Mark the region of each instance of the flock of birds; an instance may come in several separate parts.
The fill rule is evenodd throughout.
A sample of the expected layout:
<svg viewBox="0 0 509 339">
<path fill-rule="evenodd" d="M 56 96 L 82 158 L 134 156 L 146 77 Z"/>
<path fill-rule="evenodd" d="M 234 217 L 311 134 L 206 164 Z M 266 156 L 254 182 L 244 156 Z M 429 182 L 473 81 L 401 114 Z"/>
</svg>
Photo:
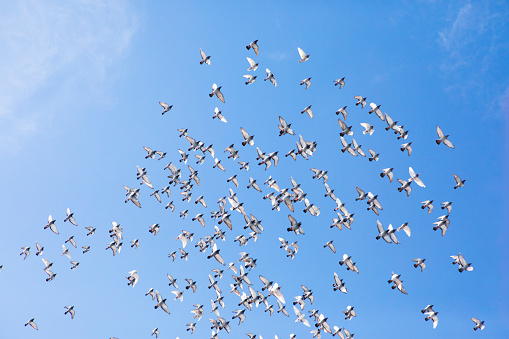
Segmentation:
<svg viewBox="0 0 509 339">
<path fill-rule="evenodd" d="M 201 166 L 208 157 L 212 159 L 214 169 L 234 172 L 226 181 L 234 186 L 229 187 L 229 194 L 217 200 L 217 209 L 210 212 L 210 216 L 217 224 L 212 229 L 203 212 L 191 218 L 211 233 L 195 242 L 194 247 L 220 266 L 208 274 L 208 290 L 214 290 L 210 313 L 215 313 L 215 318 L 210 318 L 212 339 L 217 338 L 223 332 L 229 333 L 236 318 L 241 326 L 252 307 L 264 306 L 267 314 L 280 313 L 287 317 L 294 317 L 296 322 L 311 327 L 310 318 L 314 328 L 311 332 L 314 338 L 319 338 L 326 333 L 344 339 L 353 338 L 354 334 L 344 327 L 329 324 L 328 317 L 315 309 L 309 310 L 309 317 L 304 309 L 315 301 L 312 289 L 302 285 L 302 294 L 294 297 L 292 311 L 286 310 L 287 298 L 283 295 L 282 286 L 258 273 L 259 282 L 251 280 L 258 261 L 245 252 L 241 252 L 237 262 L 227 262 L 220 253 L 219 240 L 225 241 L 227 231 L 219 227 L 224 224 L 231 231 L 237 231 L 240 226 L 234 224 L 232 214 L 239 213 L 244 221 L 243 228 L 249 233 L 236 236 L 234 240 L 240 247 L 255 242 L 264 230 L 262 223 L 239 199 L 234 189 L 239 187 L 240 183 L 231 164 L 222 164 L 212 146 L 188 135 L 188 129 L 178 129 L 179 135 L 190 143 L 187 150 L 178 149 L 181 166 L 170 161 L 164 168 L 169 170 L 168 185 L 160 189 L 155 189 L 145 168 L 137 166 L 137 180 L 149 190 L 152 202 L 163 203 L 163 199 L 169 199 L 164 208 L 175 212 L 178 204 L 170 197 L 179 197 L 183 204 L 193 202 L 207 209 L 214 198 L 194 195 L 194 187 L 200 185 Z M 280 211 L 285 205 L 288 210 L 288 231 L 297 235 L 305 235 L 305 225 L 298 221 L 297 207 L 317 218 L 321 212 L 297 181 L 290 176 L 290 186 L 285 187 L 270 176 L 262 183 L 251 176 L 246 188 L 261 192 L 266 189 L 263 199 L 270 201 L 270 209 Z M 312 178 L 322 182 L 325 195 L 336 204 L 337 218 L 333 218 L 331 228 L 351 228 L 355 218 L 327 182 L 329 175 L 328 171 L 312 168 Z M 339 119 L 341 150 L 353 156 L 368 157 L 354 137 L 354 127 L 347 124 L 347 105 L 335 112 L 344 119 Z M 267 170 L 272 166 L 277 166 L 280 159 L 279 151 L 265 152 L 255 145 L 255 137 L 241 127 L 242 147 L 256 147 L 258 164 Z M 389 243 L 400 244 L 397 234 L 402 230 L 409 238 L 412 232 L 407 222 L 396 228 L 389 224 L 386 228 L 377 220 L 377 238 Z M 285 158 L 290 157 L 295 161 L 299 158 L 310 159 L 318 147 L 317 142 L 308 140 L 299 135 L 296 147 L 285 154 Z M 386 113 L 382 113 L 380 104 L 370 103 L 371 112 L 387 124 L 385 131 L 392 130 L 397 137 L 406 141 L 409 133 Z M 228 284 L 223 281 L 227 270 L 231 271 L 230 291 L 240 298 L 232 317 L 220 316 L 220 310 L 226 307 L 222 288 Z M 167 255 L 170 260 L 188 260 L 189 252 L 185 247 L 194 241 L 194 232 L 186 229 L 175 237 L 183 246 Z M 197 280 L 185 279 L 186 286 L 178 287 L 177 279 L 167 273 L 174 300 L 183 301 L 185 294 L 197 292 Z M 110 233 L 111 240 L 106 247 L 114 256 L 120 253 L 124 241 L 123 226 L 113 221 Z M 414 186 L 427 187 L 413 168 L 409 166 L 409 178 L 396 179 L 400 185 L 397 189 L 409 196 Z M 359 196 L 356 201 L 366 200 L 367 208 L 378 216 L 383 207 L 375 194 L 356 187 Z M 171 306 L 157 289 L 151 288 L 144 294 L 154 300 L 154 308 L 171 315 Z M 443 237 L 450 224 L 449 215 L 452 210 L 452 202 L 446 201 L 440 204 L 446 214 L 439 216 L 432 230 L 440 229 Z M 204 304 L 193 304 L 192 320 L 186 324 L 187 330 L 193 334 L 206 310 Z M 41 256 L 48 283 L 58 276 L 52 270 L 53 262 L 43 258 L 44 247 L 36 241 L 36 256 Z M 71 236 L 62 245 L 62 255 L 70 259 L 70 270 L 78 269 L 79 262 L 71 259 L 72 247 L 77 248 L 76 240 Z M 125 203 L 131 202 L 140 209 L 145 201 L 140 201 L 141 188 L 125 186 L 126 194 Z M 293 260 L 299 250 L 298 241 L 290 242 L 279 236 L 280 248 L 287 252 L 287 257 Z M 458 266 L 459 273 L 473 271 L 472 265 L 460 253 L 451 257 Z M 344 253 L 339 264 L 348 270 L 360 274 L 352 255 Z M 388 283 L 403 294 L 407 294 L 400 274 L 392 272 Z M 346 282 L 334 271 L 332 289 L 347 294 Z M 279 115 L 279 136 L 296 134 L 287 121 Z M 428 305 L 420 311 L 437 327 L 438 317 L 433 305 Z M 143 146 L 146 153 L 145 159 L 163 159 L 168 153 Z M 454 146 L 438 125 L 436 142 L 454 150 Z M 127 285 L 135 288 L 140 278 L 137 270 L 132 270 L 127 277 Z M 234 161 L 239 158 L 239 150 L 232 143 L 223 150 Z M 224 104 L 225 99 L 220 86 L 214 83 L 209 97 L 215 96 Z M 45 228 L 58 235 L 56 220 L 50 215 Z M 383 178 L 387 177 L 392 184 L 395 168 L 384 168 L 379 175 Z M 343 312 L 346 321 L 357 316 L 353 306 L 348 305 Z M 361 123 L 364 135 L 373 135 L 375 128 L 373 124 Z M 433 200 L 427 200 L 420 203 L 429 215 L 434 209 Z M 72 211 L 68 208 L 64 221 L 78 227 Z M 415 258 L 413 266 L 423 271 L 426 267 L 425 258 Z M 200 49 L 201 60 L 199 64 L 211 65 L 211 57 Z M 275 75 L 267 67 L 265 79 L 277 87 Z M 308 61 L 311 56 L 298 47 L 299 63 Z M 65 305 L 63 314 L 75 318 L 75 306 Z M 363 109 L 367 104 L 367 97 L 355 96 L 357 106 Z M 401 144 L 400 151 L 412 154 L 412 141 Z M 226 124 L 226 118 L 216 106 L 213 117 Z M 474 330 L 484 330 L 484 321 L 471 317 L 475 325 Z M 454 173 L 455 189 L 465 186 L 465 181 Z M 245 46 L 259 55 L 258 39 Z M 372 149 L 368 149 L 370 162 L 379 160 L 379 153 Z M 25 261 L 30 255 L 31 246 L 24 246 L 20 254 Z M 149 232 L 156 237 L 161 227 L 157 223 L 149 226 Z M 256 71 L 259 64 L 248 56 L 249 71 Z M 247 161 L 239 161 L 239 170 L 249 171 L 251 164 Z M 322 246 L 336 253 L 335 243 L 331 240 Z M 313 109 L 309 106 L 300 111 L 313 119 Z M 174 106 L 161 102 L 164 116 Z M 188 218 L 189 210 L 185 207 L 178 213 L 182 219 Z M 258 76 L 245 75 L 247 85 L 254 83 Z M 132 239 L 130 247 L 136 250 L 140 245 L 140 239 Z M 345 87 L 345 78 L 334 80 L 334 86 Z M 311 76 L 301 81 L 307 90 L 311 85 Z M 24 325 L 39 329 L 33 317 Z M 86 227 L 88 237 L 93 236 L 96 228 Z M 258 338 L 263 339 L 261 335 L 245 333 L 251 339 Z M 156 327 L 151 333 L 157 338 L 160 330 Z M 172 194 L 173 187 L 179 187 L 179 195 Z M 90 246 L 83 245 L 83 255 L 90 250 Z M 290 334 L 290 338 L 297 338 L 296 334 Z M 196 165 L 190 165 L 196 157 Z"/>
</svg>

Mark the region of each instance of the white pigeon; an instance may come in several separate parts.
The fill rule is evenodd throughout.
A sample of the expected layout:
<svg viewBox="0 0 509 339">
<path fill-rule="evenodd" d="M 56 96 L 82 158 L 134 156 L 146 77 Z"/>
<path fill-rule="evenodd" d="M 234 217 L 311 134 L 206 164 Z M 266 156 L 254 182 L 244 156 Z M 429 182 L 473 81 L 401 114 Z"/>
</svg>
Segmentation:
<svg viewBox="0 0 509 339">
<path fill-rule="evenodd" d="M 365 128 L 365 131 L 363 131 L 363 134 L 368 134 L 368 132 L 371 136 L 372 135 L 374 131 L 374 126 L 369 124 L 370 123 L 360 123 L 361 126 Z"/>
<path fill-rule="evenodd" d="M 213 119 L 216 118 L 217 118 L 221 121 L 225 123 L 227 123 L 227 122 L 226 118 L 222 115 L 222 111 L 219 110 L 218 107 L 215 107 Z"/>
<path fill-rule="evenodd" d="M 249 71 L 256 71 L 256 70 L 258 67 L 258 63 L 257 63 L 252 59 L 248 57 L 247 58 L 248 63 L 249 61 L 250 67 L 246 70 Z"/>
<path fill-rule="evenodd" d="M 242 75 L 248 80 L 245 83 L 246 85 L 254 83 L 256 80 L 257 76 L 254 76 L 249 74 L 247 75 Z"/>
<path fill-rule="evenodd" d="M 307 61 L 309 59 L 310 55 L 306 55 L 306 53 L 299 47 L 298 46 L 298 51 L 300 58 L 299 64 L 300 63 Z"/>
<path fill-rule="evenodd" d="M 412 167 L 409 167 L 409 173 L 411 178 L 408 179 L 409 183 L 411 181 L 413 181 L 418 185 L 421 187 L 426 187 L 422 181 L 419 177 L 419 174 L 416 174 Z"/>
</svg>

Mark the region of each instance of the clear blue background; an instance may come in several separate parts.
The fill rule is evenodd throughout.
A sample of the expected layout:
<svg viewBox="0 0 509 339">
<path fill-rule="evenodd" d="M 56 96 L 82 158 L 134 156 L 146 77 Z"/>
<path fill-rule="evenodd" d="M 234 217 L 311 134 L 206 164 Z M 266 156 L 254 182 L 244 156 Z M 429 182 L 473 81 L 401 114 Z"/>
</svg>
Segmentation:
<svg viewBox="0 0 509 339">
<path fill-rule="evenodd" d="M 246 312 L 247 320 L 238 327 L 233 319 L 231 334 L 220 333 L 219 337 L 242 338 L 247 331 L 268 337 L 288 338 L 291 332 L 305 339 L 311 329 L 296 323 L 290 301 L 302 292 L 301 284 L 313 289 L 315 303 L 304 310 L 315 308 L 329 318 L 329 324 L 347 328 L 359 338 L 436 338 L 505 337 L 509 332 L 507 254 L 507 190 L 509 75 L 508 5 L 506 1 L 450 2 L 441 1 L 355 2 L 184 2 L 78 1 L 71 3 L 26 1 L 5 3 L 0 18 L 0 136 L 3 230 L 0 240 L 0 298 L 3 310 L 0 325 L 1 338 L 148 338 L 154 327 L 159 327 L 161 338 L 189 338 L 185 324 L 192 321 L 192 304 L 204 304 L 205 313 L 193 337 L 206 339 L 210 334 L 210 300 L 216 294 L 207 288 L 210 270 L 220 266 L 193 247 L 198 239 L 213 232 L 214 221 L 207 216 L 205 229 L 190 217 L 218 209 L 215 202 L 233 188 L 248 211 L 263 221 L 264 234 L 243 248 L 232 242 L 237 235 L 246 233 L 242 216 L 232 211 L 233 231 L 226 230 L 227 242 L 217 242 L 225 261 L 238 261 L 240 251 L 250 252 L 259 265 L 249 274 L 256 290 L 261 290 L 260 274 L 281 284 L 291 318 L 276 313 L 270 318 L 262 306 Z M 177 128 L 189 128 L 189 135 L 213 145 L 227 172 L 215 170 L 210 156 L 198 167 L 192 154 L 189 163 L 199 170 L 201 185 L 193 190 L 193 198 L 203 194 L 209 207 L 181 202 L 176 186 L 160 205 L 146 186 L 141 187 L 141 209 L 125 202 L 123 185 L 139 187 L 135 177 L 136 164 L 146 168 L 155 188 L 166 187 L 168 171 L 162 169 L 170 161 L 178 164 L 178 148 L 188 149 L 188 142 L 178 136 Z M 286 232 L 289 211 L 283 205 L 279 214 L 261 197 L 271 191 L 264 185 L 263 194 L 246 188 L 250 176 L 262 183 L 271 175 L 281 187 L 289 187 L 292 175 L 322 213 L 316 218 L 302 212 L 303 204 L 296 205 L 295 218 L 302 222 L 306 236 Z M 256 148 L 241 146 L 240 126 L 255 136 L 255 144 L 267 153 L 279 150 L 281 156 L 294 147 L 299 134 L 318 143 L 318 149 L 309 161 L 281 157 L 279 165 L 266 171 L 256 164 Z M 346 105 L 357 142 L 380 153 L 379 163 L 341 153 L 336 110 Z M 406 128 L 414 150 L 411 158 L 398 150 L 401 143 L 378 118 L 355 106 L 354 95 L 364 95 Z M 311 167 L 329 170 L 329 184 L 355 217 L 351 230 L 330 229 L 335 207 L 319 181 L 312 179 Z M 415 187 L 408 198 L 379 174 L 382 168 L 394 167 L 395 178 L 408 179 L 408 165 L 418 171 L 427 188 Z M 375 240 L 377 218 L 386 226 L 410 222 L 412 237 L 399 233 L 400 246 Z M 198 293 L 184 292 L 184 302 L 174 301 L 165 273 L 175 276 L 182 291 L 185 277 L 197 280 Z M 118 257 L 105 250 L 112 220 L 124 226 L 124 245 Z M 195 241 L 188 245 L 189 261 L 167 259 L 167 254 L 182 246 L 175 238 L 184 228 L 195 233 Z M 451 226 L 444 237 L 431 229 L 440 213 L 439 202 L 452 200 Z M 378 195 L 383 208 L 379 217 L 365 210 L 365 201 L 356 202 L 356 186 Z M 230 319 L 240 298 L 229 293 L 230 270 L 219 284 L 224 293 L 227 309 L 220 309 L 221 316 Z M 55 263 L 56 280 L 46 284 L 42 261 L 34 255 L 36 240 L 46 248 L 43 257 Z M 143 294 L 153 286 L 167 299 L 172 315 L 153 309 L 155 303 Z M 241 172 L 222 150 L 234 142 L 242 160 L 251 162 L 249 173 Z M 69 248 L 73 259 L 80 262 L 79 269 L 71 271 L 68 258 L 61 256 L 61 243 L 74 234 L 79 249 Z M 292 262 L 279 247 L 278 237 L 299 241 L 299 251 Z M 256 83 L 244 86 L 248 55 L 260 64 Z M 476 270 L 459 274 L 449 256 L 461 252 Z M 419 311 L 428 304 L 434 304 L 440 321 L 435 331 Z M 337 265 L 343 253 L 351 254 L 360 269 L 359 276 Z M 401 274 L 408 296 L 391 289 L 387 283 L 392 271 Z M 435 125 L 440 125 L 457 149 L 435 145 Z M 289 121 L 298 136 L 278 136 L 278 115 Z M 162 161 L 146 159 L 142 145 L 169 153 Z M 332 291 L 333 271 L 344 279 L 349 294 Z M 222 86 L 226 104 L 208 96 L 213 82 Z M 141 276 L 136 288 L 127 287 L 126 275 L 135 268 Z M 57 220 L 58 236 L 43 228 L 50 213 Z M 435 199 L 435 210 L 429 215 L 420 208 L 420 200 Z M 476 334 L 470 316 L 486 320 L 486 330 Z M 74 212 L 79 228 L 63 222 L 67 206 Z M 263 80 L 266 66 L 277 76 L 278 88 Z M 358 317 L 346 322 L 341 311 L 354 305 Z M 413 268 L 411 258 L 427 258 L 425 272 Z M 216 105 L 224 112 L 228 124 L 211 119 Z M 362 135 L 361 121 L 376 125 L 373 136 Z M 453 172 L 467 180 L 464 187 L 454 191 Z M 200 65 L 199 48 L 211 56 L 212 66 Z M 259 39 L 260 55 L 244 49 L 254 39 Z M 33 252 L 24 262 L 19 255 L 21 246 L 30 246 Z M 299 112 L 311 103 L 315 115 L 313 120 Z M 346 76 L 346 86 L 341 90 L 333 86 L 333 80 Z M 158 100 L 175 105 L 164 117 Z M 162 225 L 156 238 L 147 231 L 153 222 Z M 298 46 L 312 56 L 299 65 Z M 237 172 L 241 187 L 237 188 L 225 180 Z M 75 320 L 63 314 L 68 304 L 75 305 Z M 22 326 L 34 316 L 40 331 Z M 312 76 L 312 86 L 306 91 L 298 82 Z M 85 225 L 98 228 L 93 238 L 86 237 Z M 175 214 L 163 208 L 170 199 L 176 202 Z M 337 254 L 321 246 L 333 238 Z M 140 249 L 132 250 L 128 241 L 139 237 Z M 190 209 L 187 220 L 178 218 L 178 211 Z M 84 245 L 92 246 L 88 254 L 78 251 Z"/>
</svg>

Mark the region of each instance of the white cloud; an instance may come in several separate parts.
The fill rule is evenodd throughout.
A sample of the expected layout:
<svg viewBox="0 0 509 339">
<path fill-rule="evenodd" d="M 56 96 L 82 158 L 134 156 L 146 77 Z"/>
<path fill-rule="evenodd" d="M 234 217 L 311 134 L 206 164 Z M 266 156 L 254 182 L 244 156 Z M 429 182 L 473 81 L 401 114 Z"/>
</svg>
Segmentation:
<svg viewBox="0 0 509 339">
<path fill-rule="evenodd" d="M 42 110 L 35 110 L 26 104 L 37 91 L 48 85 L 59 72 L 64 70 L 69 74 L 64 74 L 61 80 L 68 81 L 79 76 L 79 81 L 95 81 L 105 76 L 106 70 L 128 50 L 137 27 L 137 17 L 131 5 L 126 0 L 96 1 L 33 1 L 10 1 L 4 5 L 0 14 L 0 45 L 3 51 L 0 57 L 0 139 L 0 149 L 36 131 L 42 119 Z"/>
</svg>

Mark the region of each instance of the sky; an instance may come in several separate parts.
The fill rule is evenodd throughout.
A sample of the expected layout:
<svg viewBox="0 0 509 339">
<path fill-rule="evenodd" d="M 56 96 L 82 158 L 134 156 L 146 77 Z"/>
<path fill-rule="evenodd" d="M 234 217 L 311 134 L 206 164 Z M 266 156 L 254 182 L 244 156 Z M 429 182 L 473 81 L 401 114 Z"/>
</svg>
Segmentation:
<svg viewBox="0 0 509 339">
<path fill-rule="evenodd" d="M 231 333 L 219 332 L 219 338 L 247 338 L 249 332 L 264 338 L 312 337 L 310 328 L 296 322 L 292 302 L 305 285 L 313 291 L 314 305 L 306 301 L 305 312 L 315 308 L 326 316 L 331 326 L 345 327 L 358 338 L 386 337 L 437 338 L 505 337 L 509 331 L 507 244 L 509 124 L 509 4 L 504 1 L 461 1 L 335 2 L 194 2 L 81 1 L 7 2 L 0 15 L 0 118 L 0 143 L 4 231 L 0 241 L 0 298 L 4 307 L 0 328 L 0 338 L 52 338 L 149 338 L 154 328 L 159 328 L 161 338 L 209 338 L 212 319 L 208 275 L 214 267 L 226 270 L 220 282 L 226 306 L 219 314 L 231 322 Z M 264 312 L 265 306 L 253 307 L 242 324 L 232 317 L 240 298 L 229 292 L 232 272 L 194 247 L 199 239 L 214 232 L 215 221 L 208 217 L 231 187 L 248 212 L 262 221 L 264 231 L 244 247 L 233 241 L 237 235 L 248 235 L 242 215 L 232 210 L 233 231 L 222 225 L 227 241 L 216 240 L 225 261 L 239 265 L 240 252 L 249 252 L 259 265 L 248 273 L 255 290 L 261 290 L 260 274 L 281 285 L 290 317 Z M 178 186 L 171 186 L 171 195 L 157 202 L 150 189 L 136 180 L 136 166 L 145 167 L 156 190 L 168 185 L 166 165 L 171 162 L 182 169 L 183 181 L 190 174 L 177 149 L 188 150 L 189 144 L 176 130 L 186 127 L 190 136 L 212 146 L 227 172 L 212 167 L 215 160 L 207 153 L 204 164 L 198 166 L 192 150 L 187 163 L 199 171 L 200 185 L 194 185 L 191 203 L 182 202 Z M 261 198 L 273 190 L 262 183 L 271 175 L 281 188 L 290 188 L 292 176 L 321 212 L 317 218 L 303 212 L 303 202 L 296 204 L 293 214 L 282 204 L 280 212 L 272 211 L 270 202 Z M 337 109 L 347 105 L 347 122 L 365 153 L 369 147 L 381 155 L 379 162 L 341 152 Z M 355 219 L 350 230 L 330 228 L 336 204 L 327 196 L 321 180 L 312 179 L 311 167 L 328 171 L 330 185 Z M 398 140 L 375 115 L 355 105 L 354 95 L 366 97 L 410 132 L 407 140 Z M 384 168 L 393 167 L 395 179 L 409 179 L 408 166 L 413 167 L 427 187 L 415 186 L 409 198 L 379 173 Z M 411 238 L 398 231 L 399 246 L 375 239 L 377 219 L 385 226 L 409 223 Z M 296 161 L 283 155 L 294 148 L 299 135 L 318 146 L 308 161 L 299 156 Z M 108 232 L 114 220 L 124 227 L 122 251 L 115 256 L 106 247 L 111 240 Z M 177 278 L 180 292 L 188 277 L 197 281 L 198 292 L 185 291 L 183 302 L 174 299 L 166 274 Z M 184 229 L 194 233 L 194 239 L 187 247 L 189 261 L 167 258 L 183 244 L 175 239 Z M 451 224 L 444 237 L 432 225 L 445 212 L 439 208 L 442 201 L 452 201 Z M 383 207 L 378 216 L 366 209 L 366 201 L 357 201 L 357 186 L 376 195 Z M 256 164 L 256 147 L 267 153 L 279 151 L 279 164 L 266 170 Z M 43 257 L 54 263 L 55 280 L 47 282 L 42 261 L 35 254 L 35 241 L 45 246 Z M 205 312 L 193 335 L 186 331 L 194 304 L 203 304 Z M 167 301 L 171 316 L 154 308 L 155 302 L 144 293 L 156 288 Z M 60 246 L 73 234 L 78 248 L 66 245 L 80 266 L 73 271 Z M 141 209 L 125 199 L 124 185 L 140 188 Z M 475 270 L 459 273 L 450 256 L 462 253 Z M 436 330 L 419 310 L 430 304 L 440 313 Z M 435 144 L 437 124 L 449 135 L 455 149 Z M 291 261 L 277 238 L 298 242 L 299 250 Z M 289 213 L 302 223 L 305 236 L 287 232 Z M 408 296 L 390 288 L 391 271 L 400 274 Z M 337 264 L 346 252 L 359 267 L 359 275 Z M 279 136 L 278 116 L 291 123 L 296 135 Z M 346 283 L 348 294 L 332 291 L 334 272 Z M 163 160 L 146 159 L 145 146 L 168 153 Z M 213 82 L 222 87 L 225 103 L 209 96 Z M 241 126 L 254 136 L 255 146 L 242 146 Z M 233 162 L 223 150 L 233 142 L 241 157 Z M 137 270 L 140 277 L 136 287 L 126 286 L 130 270 Z M 486 329 L 474 332 L 471 316 L 485 321 Z M 358 317 L 345 321 L 342 311 L 353 305 Z M 68 207 L 74 214 L 78 227 L 63 222 Z M 60 234 L 43 229 L 52 214 Z M 424 272 L 411 265 L 414 258 L 427 258 Z M 267 67 L 276 75 L 277 87 L 264 80 Z M 419 202 L 434 199 L 434 210 L 428 215 Z M 200 47 L 210 56 L 211 65 L 200 65 Z M 412 156 L 398 150 L 402 143 L 412 141 Z M 250 176 L 260 184 L 262 193 L 247 188 Z M 375 126 L 373 135 L 362 135 L 364 121 Z M 453 173 L 466 180 L 465 186 L 455 190 Z M 75 319 L 63 314 L 65 305 L 75 305 Z M 247 56 L 259 63 L 257 71 L 248 72 Z M 217 106 L 229 122 L 211 119 Z M 258 39 L 259 55 L 244 47 Z M 159 100 L 175 106 L 163 116 Z M 205 213 L 205 228 L 190 218 Z M 298 46 L 311 57 L 299 64 Z M 249 172 L 239 170 L 238 161 L 250 161 Z M 24 245 L 32 248 L 26 261 L 19 254 Z M 244 74 L 258 75 L 255 82 L 246 86 Z M 307 90 L 298 83 L 309 76 L 313 84 Z M 155 237 L 147 231 L 156 222 L 161 230 Z M 22 326 L 33 317 L 40 330 Z M 344 77 L 346 85 L 340 90 L 332 81 Z M 225 180 L 237 173 L 239 188 Z M 208 208 L 192 202 L 203 194 Z M 322 246 L 333 239 L 337 254 Z M 313 119 L 300 111 L 312 104 Z M 96 227 L 96 234 L 88 238 L 85 226 Z M 173 199 L 176 209 L 173 213 L 163 207 Z M 132 239 L 139 239 L 139 249 L 129 247 Z M 187 219 L 179 218 L 179 212 L 188 209 Z M 82 254 L 80 247 L 89 244 L 90 252 Z M 268 298 L 277 310 L 275 297 Z"/>
</svg>

